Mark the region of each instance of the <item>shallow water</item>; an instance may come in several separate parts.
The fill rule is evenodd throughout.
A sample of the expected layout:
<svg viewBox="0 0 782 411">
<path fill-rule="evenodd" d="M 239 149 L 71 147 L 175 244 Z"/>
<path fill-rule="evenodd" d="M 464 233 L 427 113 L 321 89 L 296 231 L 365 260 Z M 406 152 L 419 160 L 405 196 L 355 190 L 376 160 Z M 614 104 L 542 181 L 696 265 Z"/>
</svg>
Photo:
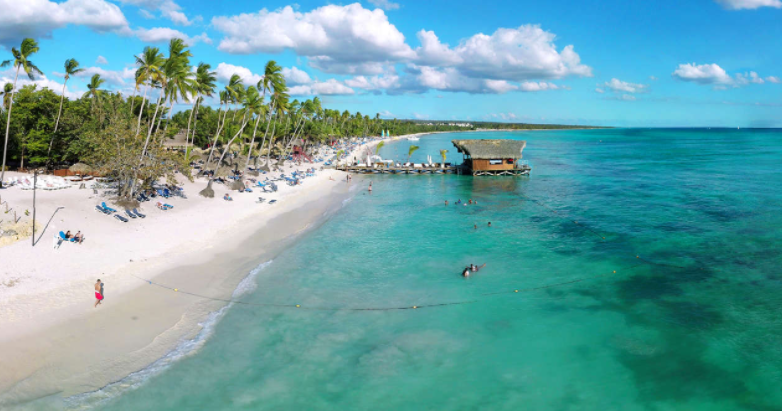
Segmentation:
<svg viewBox="0 0 782 411">
<path fill-rule="evenodd" d="M 608 409 L 765 410 L 782 409 L 782 321 L 779 314 L 782 297 L 782 247 L 782 132 L 765 130 L 616 129 L 501 133 L 441 134 L 420 139 L 414 161 L 448 148 L 449 161 L 462 160 L 449 141 L 455 138 L 512 138 L 528 140 L 524 155 L 534 169 L 529 177 L 405 176 L 372 176 L 373 194 L 362 191 L 326 224 L 299 241 L 256 275 L 257 287 L 239 298 L 252 303 L 300 304 L 303 308 L 231 306 L 197 353 L 176 361 L 138 387 L 99 402 L 104 410 L 171 410 L 194 409 L 245 410 L 472 410 L 603 410 Z M 306 309 L 408 307 L 453 302 L 464 304 L 429 308 L 383 311 L 335 311 Z M 410 141 L 385 146 L 380 155 L 405 161 Z M 459 272 L 468 263 L 487 264 L 486 268 L 467 280 Z M 456 200 L 479 200 L 476 206 L 454 206 Z"/>
</svg>

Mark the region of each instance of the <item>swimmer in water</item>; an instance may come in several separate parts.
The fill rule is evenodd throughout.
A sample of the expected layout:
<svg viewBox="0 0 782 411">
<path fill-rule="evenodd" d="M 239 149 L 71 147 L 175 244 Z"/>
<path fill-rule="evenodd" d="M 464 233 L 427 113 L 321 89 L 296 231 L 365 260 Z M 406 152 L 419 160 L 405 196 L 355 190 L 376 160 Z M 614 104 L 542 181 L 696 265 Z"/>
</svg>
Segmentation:
<svg viewBox="0 0 782 411">
<path fill-rule="evenodd" d="M 371 192 L 372 192 L 372 182 L 369 183 L 368 191 Z"/>
<path fill-rule="evenodd" d="M 469 267 L 465 267 L 465 268 L 462 273 L 463 277 L 469 277 L 471 271 Z"/>
</svg>

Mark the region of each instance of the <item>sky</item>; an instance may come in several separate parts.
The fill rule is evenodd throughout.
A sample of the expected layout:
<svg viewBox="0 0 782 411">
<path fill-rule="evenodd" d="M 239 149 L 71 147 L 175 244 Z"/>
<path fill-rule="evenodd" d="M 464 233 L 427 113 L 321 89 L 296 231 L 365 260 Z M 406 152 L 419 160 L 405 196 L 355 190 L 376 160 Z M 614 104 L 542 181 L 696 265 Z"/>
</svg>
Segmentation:
<svg viewBox="0 0 782 411">
<path fill-rule="evenodd" d="M 63 62 L 74 57 L 87 70 L 79 77 L 69 79 L 65 93 L 70 97 L 82 95 L 90 75 L 98 73 L 107 80 L 106 88 L 133 94 L 134 57 L 149 45 L 165 50 L 171 37 L 184 38 L 193 53 L 192 63 L 209 62 L 222 84 L 234 73 L 240 74 L 247 86 L 256 84 L 268 59 L 283 66 L 291 94 L 299 100 L 319 96 L 325 107 L 387 118 L 573 124 L 642 127 L 782 127 L 782 0 L 596 0 L 560 1 L 367 0 L 362 2 L 214 0 L 0 0 L 0 61 L 11 58 L 10 47 L 17 47 L 25 36 L 39 40 L 40 51 L 31 58 L 44 73 L 33 82 L 61 93 L 63 84 Z M 13 81 L 13 70 L 0 68 L 0 82 Z M 174 110 L 188 109 L 189 104 L 183 103 Z"/>
</svg>

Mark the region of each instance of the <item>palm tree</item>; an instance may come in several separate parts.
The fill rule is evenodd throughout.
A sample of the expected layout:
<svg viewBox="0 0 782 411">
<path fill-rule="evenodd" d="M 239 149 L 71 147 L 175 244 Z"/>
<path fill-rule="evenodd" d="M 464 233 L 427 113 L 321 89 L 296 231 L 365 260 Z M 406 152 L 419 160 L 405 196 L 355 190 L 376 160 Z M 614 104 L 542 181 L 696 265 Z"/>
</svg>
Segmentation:
<svg viewBox="0 0 782 411">
<path fill-rule="evenodd" d="M 409 163 L 412 155 L 415 151 L 419 149 L 419 146 L 412 145 L 409 147 L 407 163 Z"/>
<path fill-rule="evenodd" d="M 254 145 L 254 142 L 258 126 L 262 117 L 265 117 L 268 112 L 268 108 L 263 105 L 263 97 L 260 96 L 256 87 L 250 86 L 247 90 L 245 101 L 245 109 L 252 114 L 256 114 L 256 119 L 245 165 L 244 169 L 248 168 Z"/>
<path fill-rule="evenodd" d="M 441 168 L 445 168 L 446 156 L 449 150 L 443 149 L 439 151 L 442 158 Z"/>
<path fill-rule="evenodd" d="M 77 60 L 73 59 L 69 59 L 65 61 L 64 66 L 65 71 L 64 82 L 56 121 L 54 130 L 50 139 L 49 147 L 47 153 L 47 158 L 50 158 L 50 155 L 53 143 L 54 137 L 57 132 L 62 110 L 65 94 L 66 85 L 71 76 L 79 73 L 84 71 L 84 68 L 79 68 L 79 64 Z"/>
<path fill-rule="evenodd" d="M 37 43 L 33 38 L 24 38 L 19 49 L 12 48 L 13 60 L 7 60 L 0 63 L 0 67 L 6 67 L 12 64 L 16 69 L 15 79 L 11 91 L 11 95 L 8 106 L 7 122 L 4 145 L 2 165 L 0 165 L 0 187 L 2 187 L 2 183 L 4 176 L 8 143 L 10 131 L 10 122 L 13 103 L 13 98 L 20 69 L 24 69 L 25 72 L 30 79 L 34 79 L 34 74 L 42 74 L 41 70 L 28 58 L 40 50 Z"/>
<path fill-rule="evenodd" d="M 376 146 L 375 151 L 376 156 L 378 154 L 380 149 L 385 145 L 385 143 L 384 141 L 380 141 Z"/>
<path fill-rule="evenodd" d="M 211 65 L 201 62 L 197 68 L 193 86 L 194 95 L 195 95 L 193 106 L 189 117 L 186 138 L 186 146 L 185 151 L 188 156 L 189 154 L 188 150 L 189 142 L 191 120 L 195 114 L 197 122 L 197 113 L 199 101 L 201 101 L 200 95 L 212 96 L 214 92 L 216 79 L 216 72 L 211 71 Z M 194 124 L 193 137 L 195 136 L 195 126 Z"/>
<path fill-rule="evenodd" d="M 100 76 L 99 74 L 94 74 L 91 78 L 90 82 L 87 85 L 88 91 L 83 94 L 81 98 L 91 98 L 91 109 L 94 109 L 95 102 L 100 102 L 101 98 L 103 97 L 104 91 L 99 88 L 106 82 Z"/>
<path fill-rule="evenodd" d="M 4 87 L 3 92 L 0 92 L 0 93 L 3 97 L 2 108 L 3 110 L 7 110 L 9 107 L 13 91 L 13 87 L 14 88 L 12 83 L 8 82 L 9 83 L 5 83 Z"/>
<path fill-rule="evenodd" d="M 286 113 L 289 105 L 288 101 L 289 97 L 287 93 L 288 89 L 283 78 L 281 83 L 276 87 L 273 86 L 273 93 L 269 99 L 272 101 L 270 109 L 271 113 L 269 119 L 270 124 L 276 115 L 278 118 Z M 267 155 L 264 167 L 265 171 L 270 171 L 270 166 L 271 148 L 275 133 L 276 125 L 276 119 L 275 119 L 271 134 L 269 136 L 269 147 L 267 150 Z M 267 136 L 266 133 L 260 147 L 259 154 L 263 152 Z M 268 123 L 266 132 L 268 132 Z"/>
<path fill-rule="evenodd" d="M 136 64 L 139 65 L 135 75 L 136 81 L 136 87 L 145 83 L 145 91 L 137 122 L 137 128 L 136 135 L 140 134 L 141 118 L 146 102 L 147 92 L 153 81 L 159 74 L 165 61 L 164 57 L 157 47 L 145 47 L 142 54 L 136 57 Z"/>
</svg>

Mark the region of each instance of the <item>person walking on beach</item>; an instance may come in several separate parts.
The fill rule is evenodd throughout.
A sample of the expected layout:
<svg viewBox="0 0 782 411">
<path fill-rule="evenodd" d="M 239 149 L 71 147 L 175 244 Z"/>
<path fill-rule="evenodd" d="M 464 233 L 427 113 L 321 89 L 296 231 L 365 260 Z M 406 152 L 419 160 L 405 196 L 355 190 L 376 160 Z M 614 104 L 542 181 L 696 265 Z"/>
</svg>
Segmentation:
<svg viewBox="0 0 782 411">
<path fill-rule="evenodd" d="M 97 281 L 94 286 L 95 290 L 95 295 L 96 301 L 94 305 L 94 308 L 101 303 L 104 297 L 103 298 L 102 291 L 102 285 L 103 285 L 100 279 L 97 279 Z"/>
</svg>

